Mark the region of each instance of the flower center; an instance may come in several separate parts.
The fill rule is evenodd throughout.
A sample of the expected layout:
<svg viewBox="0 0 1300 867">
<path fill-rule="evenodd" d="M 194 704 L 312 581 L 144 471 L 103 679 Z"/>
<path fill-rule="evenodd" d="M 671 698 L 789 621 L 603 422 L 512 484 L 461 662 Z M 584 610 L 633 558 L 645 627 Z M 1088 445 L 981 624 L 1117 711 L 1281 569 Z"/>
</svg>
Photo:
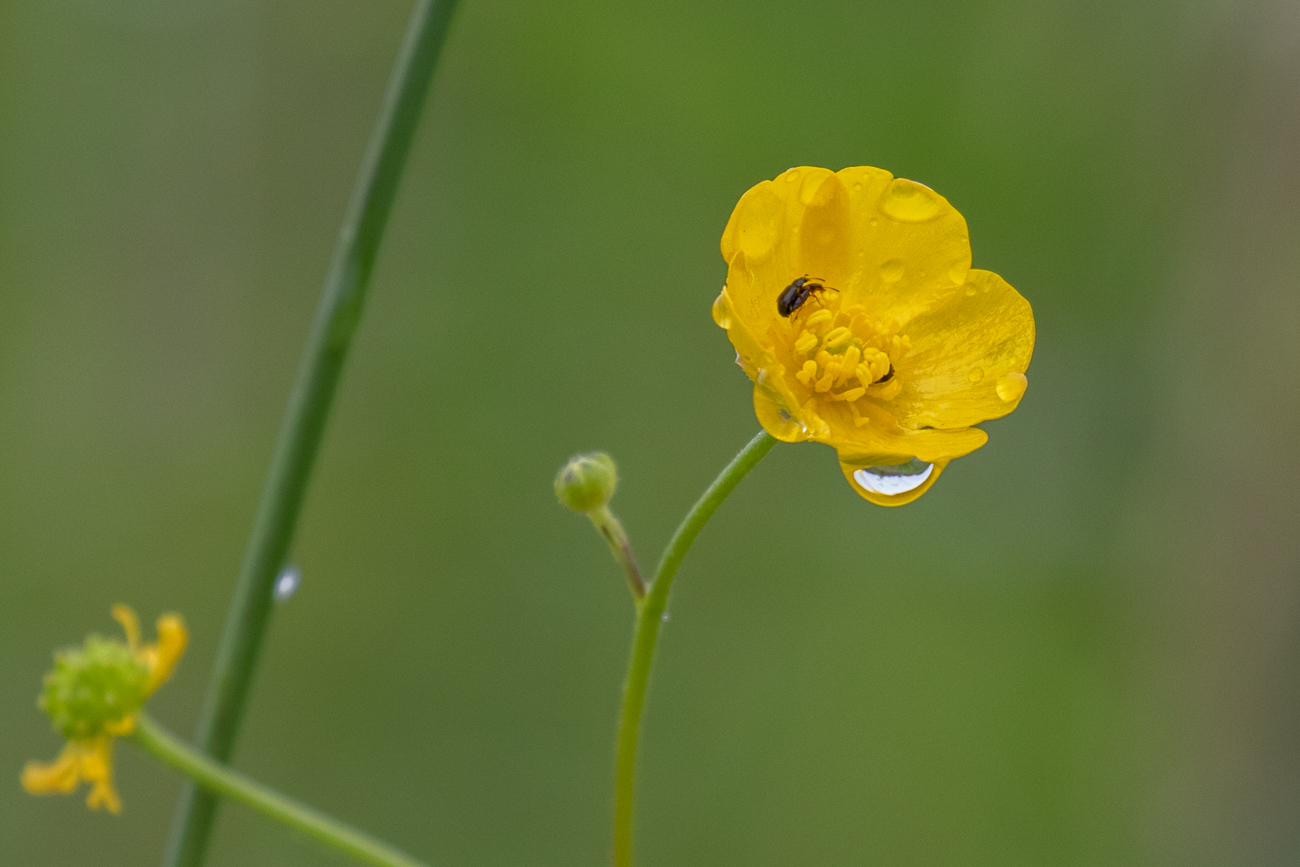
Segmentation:
<svg viewBox="0 0 1300 867">
<path fill-rule="evenodd" d="M 793 372 L 794 378 L 810 392 L 808 404 L 846 403 L 856 426 L 869 424 L 869 418 L 859 412 L 856 402 L 868 396 L 884 400 L 897 396 L 902 386 L 895 363 L 910 349 L 910 338 L 897 334 L 901 324 L 873 316 L 860 303 L 843 308 L 837 294 L 823 293 L 799 308 L 773 337 L 778 347 L 783 346 L 788 353 L 787 369 Z"/>
</svg>

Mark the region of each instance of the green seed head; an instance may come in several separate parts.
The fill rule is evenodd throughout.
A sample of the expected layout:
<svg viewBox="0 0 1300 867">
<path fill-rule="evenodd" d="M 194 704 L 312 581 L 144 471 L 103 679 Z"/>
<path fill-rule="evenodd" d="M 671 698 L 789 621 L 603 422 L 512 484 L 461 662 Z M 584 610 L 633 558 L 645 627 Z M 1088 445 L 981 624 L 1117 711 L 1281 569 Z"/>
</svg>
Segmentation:
<svg viewBox="0 0 1300 867">
<path fill-rule="evenodd" d="M 613 496 L 617 483 L 617 470 L 614 461 L 608 454 L 598 452 L 574 456 L 557 474 L 554 485 L 557 496 L 562 504 L 575 511 L 585 513 L 604 506 Z"/>
<path fill-rule="evenodd" d="M 148 670 L 124 643 L 91 635 L 81 648 L 72 648 L 55 654 L 55 669 L 46 675 L 39 706 L 52 720 L 55 728 L 69 739 L 84 740 L 102 734 L 106 727 L 137 711 L 144 702 Z"/>
</svg>

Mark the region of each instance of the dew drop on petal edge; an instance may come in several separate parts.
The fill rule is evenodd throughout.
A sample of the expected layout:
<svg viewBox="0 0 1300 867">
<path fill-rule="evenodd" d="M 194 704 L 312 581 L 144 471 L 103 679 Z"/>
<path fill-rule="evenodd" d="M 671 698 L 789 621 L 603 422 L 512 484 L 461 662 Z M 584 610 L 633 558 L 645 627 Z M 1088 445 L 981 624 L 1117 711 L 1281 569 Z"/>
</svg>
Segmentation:
<svg viewBox="0 0 1300 867">
<path fill-rule="evenodd" d="M 1024 393 L 1027 387 L 1027 377 L 1021 373 L 1009 373 L 1000 377 L 995 385 L 999 398 L 1004 402 L 1008 403 L 1019 399 Z"/>
<path fill-rule="evenodd" d="M 854 472 L 854 480 L 868 492 L 888 496 L 900 495 L 914 490 L 926 482 L 933 472 L 934 464 L 913 460 L 905 464 L 890 466 L 881 466 L 859 469 Z"/>
</svg>

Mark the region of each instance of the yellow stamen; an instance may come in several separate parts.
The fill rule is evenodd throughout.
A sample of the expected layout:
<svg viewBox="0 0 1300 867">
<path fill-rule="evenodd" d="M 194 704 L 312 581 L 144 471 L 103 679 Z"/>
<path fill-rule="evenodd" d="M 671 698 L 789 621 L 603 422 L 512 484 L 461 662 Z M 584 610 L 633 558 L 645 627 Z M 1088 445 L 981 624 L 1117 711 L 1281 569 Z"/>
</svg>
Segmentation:
<svg viewBox="0 0 1300 867">
<path fill-rule="evenodd" d="M 831 350 L 839 349 L 846 344 L 852 339 L 853 335 L 850 329 L 843 326 L 835 328 L 828 333 L 825 338 L 824 345 L 826 349 Z"/>
<path fill-rule="evenodd" d="M 804 327 L 810 330 L 814 330 L 823 325 L 828 324 L 832 321 L 833 315 L 830 311 L 823 309 L 819 309 L 804 320 Z"/>
<path fill-rule="evenodd" d="M 809 360 L 804 363 L 802 368 L 794 375 L 803 385 L 811 387 L 812 380 L 816 377 L 817 369 L 817 361 Z"/>
<path fill-rule="evenodd" d="M 866 388 L 858 387 L 839 394 L 832 394 L 833 398 L 838 401 L 844 401 L 853 402 L 864 396 L 868 392 Z"/>
<path fill-rule="evenodd" d="M 850 345 L 843 355 L 836 381 L 836 385 L 842 385 L 856 372 L 861 356 L 861 352 L 857 345 Z"/>
<path fill-rule="evenodd" d="M 818 346 L 820 341 L 816 335 L 809 331 L 805 330 L 795 342 L 794 347 L 797 352 L 801 354 L 808 353 Z"/>
</svg>

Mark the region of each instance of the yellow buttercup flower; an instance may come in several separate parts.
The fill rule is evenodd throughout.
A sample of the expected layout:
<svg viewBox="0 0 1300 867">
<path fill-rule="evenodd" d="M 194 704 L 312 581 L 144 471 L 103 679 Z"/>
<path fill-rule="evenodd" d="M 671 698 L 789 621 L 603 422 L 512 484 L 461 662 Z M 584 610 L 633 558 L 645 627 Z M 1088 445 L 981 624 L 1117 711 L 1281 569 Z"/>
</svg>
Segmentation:
<svg viewBox="0 0 1300 867">
<path fill-rule="evenodd" d="M 82 646 L 56 653 L 54 670 L 47 675 L 39 704 L 68 741 L 58 758 L 51 764 L 28 762 L 20 778 L 25 789 L 32 794 L 72 793 L 83 781 L 91 785 L 86 804 L 92 809 L 103 808 L 118 814 L 122 804 L 112 782 L 112 754 L 114 738 L 132 733 L 136 714 L 147 697 L 169 677 L 189 641 L 183 620 L 176 614 L 163 615 L 157 622 L 158 641 L 142 646 L 138 617 L 131 607 L 116 605 L 111 614 L 122 625 L 127 642 L 91 635 Z"/>
<path fill-rule="evenodd" d="M 715 321 L 728 332 L 739 363 L 754 382 L 754 406 L 760 423 L 774 437 L 789 442 L 811 440 L 835 447 L 846 479 L 861 496 L 880 505 L 902 505 L 924 494 L 950 461 L 983 446 L 988 436 L 973 425 L 1014 411 L 1024 393 L 1034 340 L 1034 323 L 1030 304 L 997 274 L 972 268 L 966 221 L 943 197 L 927 187 L 869 166 L 834 171 L 800 166 L 751 188 L 734 208 L 720 245 L 728 267 L 727 282 L 712 308 Z"/>
</svg>

